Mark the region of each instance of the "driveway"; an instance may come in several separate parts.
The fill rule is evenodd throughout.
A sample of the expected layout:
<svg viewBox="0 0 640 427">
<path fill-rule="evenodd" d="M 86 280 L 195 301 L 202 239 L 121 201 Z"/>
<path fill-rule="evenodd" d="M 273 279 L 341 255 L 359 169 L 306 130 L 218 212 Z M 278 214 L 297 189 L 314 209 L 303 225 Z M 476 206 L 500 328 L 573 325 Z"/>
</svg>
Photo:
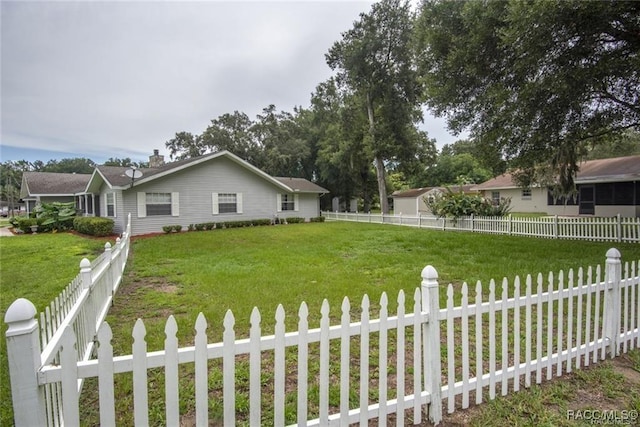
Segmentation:
<svg viewBox="0 0 640 427">
<path fill-rule="evenodd" d="M 0 237 L 10 237 L 15 235 L 9 230 L 9 227 L 4 227 L 0 228 Z"/>
</svg>

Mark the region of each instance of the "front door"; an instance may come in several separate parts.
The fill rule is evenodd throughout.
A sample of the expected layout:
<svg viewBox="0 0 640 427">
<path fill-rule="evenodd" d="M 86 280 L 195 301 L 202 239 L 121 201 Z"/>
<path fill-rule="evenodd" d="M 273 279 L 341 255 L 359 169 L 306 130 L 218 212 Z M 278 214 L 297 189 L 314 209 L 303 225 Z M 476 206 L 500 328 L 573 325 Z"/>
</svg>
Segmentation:
<svg viewBox="0 0 640 427">
<path fill-rule="evenodd" d="M 584 185 L 579 187 L 579 215 L 595 215 L 595 187 L 592 185 Z"/>
</svg>

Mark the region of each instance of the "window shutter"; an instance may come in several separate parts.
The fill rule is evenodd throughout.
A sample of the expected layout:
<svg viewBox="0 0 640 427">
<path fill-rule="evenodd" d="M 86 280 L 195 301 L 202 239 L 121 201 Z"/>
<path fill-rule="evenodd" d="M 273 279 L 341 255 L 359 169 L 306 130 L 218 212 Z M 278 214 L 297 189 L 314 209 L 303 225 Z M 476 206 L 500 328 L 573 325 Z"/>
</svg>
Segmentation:
<svg viewBox="0 0 640 427">
<path fill-rule="evenodd" d="M 138 218 L 143 218 L 147 216 L 146 211 L 146 193 L 144 192 L 138 192 L 137 195 Z"/>
<path fill-rule="evenodd" d="M 237 213 L 243 214 L 243 202 L 242 193 L 238 193 L 236 194 L 237 202 Z"/>
<path fill-rule="evenodd" d="M 298 212 L 299 210 L 299 196 L 298 194 L 294 194 L 294 211 Z"/>
<path fill-rule="evenodd" d="M 277 196 L 276 200 L 277 206 L 277 212 L 281 212 L 282 210 L 282 196 L 279 192 L 276 196 Z"/>
<path fill-rule="evenodd" d="M 104 195 L 104 205 L 101 209 L 104 217 L 105 216 L 106 217 L 108 213 L 108 197 L 106 193 Z"/>
<path fill-rule="evenodd" d="M 172 192 L 171 195 L 171 215 L 174 216 L 179 216 L 179 192 Z"/>
<path fill-rule="evenodd" d="M 113 216 L 114 218 L 117 217 L 117 200 L 116 193 L 113 193 Z"/>
<path fill-rule="evenodd" d="M 218 195 L 218 193 L 212 193 L 212 214 L 215 215 L 219 214 Z"/>
</svg>

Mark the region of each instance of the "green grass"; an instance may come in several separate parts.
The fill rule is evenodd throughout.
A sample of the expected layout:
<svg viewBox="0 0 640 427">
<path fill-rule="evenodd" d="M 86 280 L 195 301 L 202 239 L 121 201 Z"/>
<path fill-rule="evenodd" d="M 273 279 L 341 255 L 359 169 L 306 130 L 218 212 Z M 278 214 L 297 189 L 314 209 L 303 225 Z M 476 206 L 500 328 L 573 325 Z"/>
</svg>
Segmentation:
<svg viewBox="0 0 640 427">
<path fill-rule="evenodd" d="M 129 354 L 131 350 L 131 331 L 136 318 L 144 318 L 149 351 L 161 349 L 164 341 L 164 323 L 170 313 L 178 320 L 180 346 L 186 345 L 193 340 L 193 326 L 198 312 L 204 312 L 209 324 L 209 342 L 220 340 L 222 333 L 222 320 L 227 309 L 233 310 L 236 320 L 236 333 L 238 337 L 248 336 L 250 310 L 257 305 L 263 318 L 263 333 L 272 333 L 276 306 L 282 303 L 287 314 L 287 331 L 297 326 L 297 311 L 301 302 L 305 300 L 309 307 L 311 327 L 316 327 L 323 298 L 330 302 L 332 319 L 340 318 L 339 308 L 344 295 L 350 298 L 353 316 L 358 313 L 362 295 L 368 294 L 374 307 L 384 291 L 390 298 L 390 312 L 395 312 L 397 292 L 403 288 L 409 301 L 421 280 L 420 271 L 429 263 L 437 269 L 441 284 L 482 281 L 487 286 L 490 279 L 548 272 L 604 263 L 606 250 L 614 245 L 622 252 L 623 261 L 640 260 L 640 245 L 568 241 L 436 231 L 368 224 L 325 223 L 181 233 L 134 240 L 125 280 L 107 320 L 114 330 L 114 349 L 117 354 Z M 40 311 L 77 274 L 79 259 L 103 247 L 103 242 L 66 235 L 42 235 L 1 239 L 2 316 L 13 299 L 21 296 L 31 299 Z M 11 424 L 10 396 L 6 379 L 6 350 L 2 338 L 2 425 Z M 445 302 L 446 292 L 443 285 L 440 293 L 441 307 Z M 157 376 L 156 389 L 162 390 L 162 373 Z M 121 390 L 126 390 L 131 380 L 122 378 Z M 221 411 L 218 403 L 212 401 L 212 412 Z M 162 417 L 160 407 L 154 406 L 152 412 Z"/>
<path fill-rule="evenodd" d="M 79 272 L 79 264 L 84 256 L 92 260 L 104 250 L 105 239 L 88 239 L 65 233 L 51 234 L 36 234 L 0 238 L 0 309 L 2 338 L 0 338 L 0 425 L 13 425 L 13 419 L 8 371 L 5 333 L 7 328 L 4 322 L 5 312 L 12 302 L 21 297 L 29 299 L 40 313 L 67 285 Z"/>
</svg>

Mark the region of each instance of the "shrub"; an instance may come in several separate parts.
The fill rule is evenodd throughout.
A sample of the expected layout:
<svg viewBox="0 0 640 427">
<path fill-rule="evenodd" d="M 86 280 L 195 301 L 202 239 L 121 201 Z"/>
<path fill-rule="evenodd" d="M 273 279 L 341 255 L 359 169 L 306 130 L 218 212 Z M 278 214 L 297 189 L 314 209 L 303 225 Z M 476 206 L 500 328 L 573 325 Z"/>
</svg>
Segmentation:
<svg viewBox="0 0 640 427">
<path fill-rule="evenodd" d="M 323 216 L 317 216 L 319 217 L 314 217 L 310 218 L 310 222 L 323 222 L 325 221 L 325 217 Z"/>
<path fill-rule="evenodd" d="M 21 217 L 15 217 L 14 222 L 13 220 L 14 227 L 26 233 L 31 233 L 31 226 L 36 225 L 40 226 L 40 222 L 37 218 Z"/>
<path fill-rule="evenodd" d="M 204 223 L 204 228 L 207 230 L 212 230 L 217 227 L 215 222 L 207 222 L 209 223 Z"/>
<path fill-rule="evenodd" d="M 288 217 L 290 218 L 286 218 L 287 225 L 288 224 L 303 223 L 305 222 L 305 218 L 301 217 Z"/>
<path fill-rule="evenodd" d="M 183 228 L 182 225 L 175 225 L 172 227 L 174 231 L 179 232 L 181 232 L 182 228 Z"/>
<path fill-rule="evenodd" d="M 97 236 L 99 237 L 106 236 L 113 234 L 114 221 L 110 218 L 98 217 L 75 217 L 73 221 L 73 228 L 78 232 L 82 234 Z"/>
<path fill-rule="evenodd" d="M 476 215 L 477 216 L 502 216 L 507 215 L 510 210 L 510 198 L 502 198 L 498 204 L 494 205 L 491 200 L 486 199 L 479 195 L 472 195 L 461 192 L 455 192 L 447 188 L 445 192 L 439 194 L 434 197 L 424 197 L 425 203 L 434 215 L 441 217 L 450 217 L 456 220 L 462 216 Z"/>
<path fill-rule="evenodd" d="M 195 229 L 195 225 L 193 224 L 189 224 L 188 227 L 188 231 L 194 231 Z"/>
<path fill-rule="evenodd" d="M 53 229 L 58 231 L 73 228 L 73 220 L 76 214 L 75 203 L 71 202 L 64 203 L 60 202 L 54 202 L 52 203 L 43 203 L 36 206 L 34 210 L 37 218 L 41 220 L 40 223 L 47 231 Z"/>
<path fill-rule="evenodd" d="M 251 220 L 252 225 L 255 226 L 262 226 L 271 225 L 271 220 L 269 219 L 253 219 L 255 220 Z"/>
<path fill-rule="evenodd" d="M 201 231 L 205 229 L 205 224 L 203 223 L 198 223 L 200 224 L 195 224 L 195 226 L 194 226 L 196 231 Z"/>
<path fill-rule="evenodd" d="M 166 233 L 171 233 L 173 231 L 173 227 L 172 225 L 168 225 L 166 226 L 162 226 L 162 230 Z"/>
</svg>

